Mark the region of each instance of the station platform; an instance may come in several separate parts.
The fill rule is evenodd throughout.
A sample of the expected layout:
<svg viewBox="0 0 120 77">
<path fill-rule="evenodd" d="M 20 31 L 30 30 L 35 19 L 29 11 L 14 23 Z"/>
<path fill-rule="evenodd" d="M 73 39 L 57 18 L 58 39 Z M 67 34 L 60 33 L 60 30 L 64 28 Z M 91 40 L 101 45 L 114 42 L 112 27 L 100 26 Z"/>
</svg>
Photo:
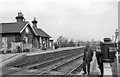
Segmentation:
<svg viewBox="0 0 120 77">
<path fill-rule="evenodd" d="M 40 54 L 44 54 L 48 53 L 57 52 L 65 50 L 74 49 L 78 48 L 82 48 L 83 46 L 79 47 L 72 47 L 60 48 L 51 50 L 47 50 L 35 49 L 34 50 L 30 52 L 16 53 L 10 53 L 4 54 L 0 54 L 0 67 L 3 67 L 7 64 L 13 62 L 17 60 L 17 61 L 26 57 L 27 56 L 31 56 Z"/>
<path fill-rule="evenodd" d="M 12 62 L 16 62 L 14 61 L 20 60 L 26 57 L 26 54 L 3 54 L 5 55 L 0 55 L 0 67 L 4 67 L 7 63 L 8 64 Z"/>
<path fill-rule="evenodd" d="M 99 67 L 97 63 L 97 60 L 95 55 L 96 55 L 95 51 L 94 54 L 90 67 L 90 74 L 91 76 L 90 77 L 94 76 L 95 77 L 99 77 L 101 74 Z M 102 77 L 114 77 L 113 74 L 114 76 L 116 71 L 114 70 L 116 70 L 114 64 L 108 63 L 104 63 L 104 76 Z M 83 75 L 84 72 L 82 70 L 79 74 L 79 75 Z M 118 68 L 118 67 L 117 66 L 117 68 Z M 85 75 L 86 75 L 86 74 L 85 73 Z M 88 75 L 88 77 L 89 77 L 89 76 Z"/>
<path fill-rule="evenodd" d="M 47 50 L 35 49 L 34 51 L 25 53 L 27 56 L 30 56 L 38 54 L 42 54 L 55 52 L 66 50 L 74 49 L 78 48 L 82 48 L 86 46 L 80 46 L 78 47 L 68 47 L 55 49 L 51 50 Z"/>
</svg>

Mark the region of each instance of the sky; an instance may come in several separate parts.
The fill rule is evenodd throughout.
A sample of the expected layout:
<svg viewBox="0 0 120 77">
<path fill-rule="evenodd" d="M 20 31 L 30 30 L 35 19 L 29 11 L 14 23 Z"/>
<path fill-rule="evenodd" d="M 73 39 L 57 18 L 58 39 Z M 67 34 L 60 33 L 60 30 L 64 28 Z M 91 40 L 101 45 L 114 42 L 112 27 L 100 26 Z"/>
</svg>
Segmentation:
<svg viewBox="0 0 120 77">
<path fill-rule="evenodd" d="M 15 17 L 16 17 L 18 12 L 22 12 L 27 22 L 28 21 L 32 24 L 31 22 L 35 16 L 38 22 L 38 23 L 37 27 L 42 29 L 51 36 L 53 40 L 56 40 L 59 36 L 63 36 L 70 39 L 86 41 L 93 39 L 97 41 L 98 40 L 103 40 L 103 38 L 108 37 L 113 38 L 111 37 L 115 35 L 115 31 L 118 27 L 118 1 L 120 0 L 0 0 L 0 23 L 15 22 L 16 22 Z"/>
</svg>

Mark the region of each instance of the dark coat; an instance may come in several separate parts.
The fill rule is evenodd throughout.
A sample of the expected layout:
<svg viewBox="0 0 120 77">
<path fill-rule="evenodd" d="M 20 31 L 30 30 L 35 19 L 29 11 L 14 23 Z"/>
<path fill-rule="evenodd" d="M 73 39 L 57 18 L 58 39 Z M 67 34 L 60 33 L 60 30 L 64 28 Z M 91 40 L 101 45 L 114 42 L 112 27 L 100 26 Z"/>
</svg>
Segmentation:
<svg viewBox="0 0 120 77">
<path fill-rule="evenodd" d="M 100 52 L 96 52 L 96 57 L 101 58 L 102 58 L 102 53 Z"/>
<path fill-rule="evenodd" d="M 86 62 L 91 62 L 92 60 L 93 55 L 93 51 L 89 48 L 85 48 L 84 53 L 83 60 L 88 61 Z"/>
<path fill-rule="evenodd" d="M 99 63 L 100 61 L 101 63 L 103 56 L 104 55 L 100 52 L 97 52 L 96 50 L 96 57 Z"/>
<path fill-rule="evenodd" d="M 103 54 L 100 52 L 96 51 L 96 54 L 97 62 L 99 66 L 99 68 L 101 72 L 101 76 L 103 76 L 104 70 L 103 63 L 102 58 L 103 60 Z"/>
</svg>

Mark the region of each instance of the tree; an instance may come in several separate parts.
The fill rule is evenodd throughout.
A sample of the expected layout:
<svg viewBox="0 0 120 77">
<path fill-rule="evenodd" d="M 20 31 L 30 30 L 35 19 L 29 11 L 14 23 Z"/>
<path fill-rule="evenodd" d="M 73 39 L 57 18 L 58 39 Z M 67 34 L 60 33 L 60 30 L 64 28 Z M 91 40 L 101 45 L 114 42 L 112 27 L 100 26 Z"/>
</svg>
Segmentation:
<svg viewBox="0 0 120 77">
<path fill-rule="evenodd" d="M 68 47 L 69 45 L 68 46 L 69 43 L 68 38 L 61 36 L 60 35 L 55 43 L 56 43 L 56 46 L 61 47 Z"/>
<path fill-rule="evenodd" d="M 69 45 L 69 47 L 75 47 L 75 42 L 72 40 L 70 40 Z"/>
</svg>

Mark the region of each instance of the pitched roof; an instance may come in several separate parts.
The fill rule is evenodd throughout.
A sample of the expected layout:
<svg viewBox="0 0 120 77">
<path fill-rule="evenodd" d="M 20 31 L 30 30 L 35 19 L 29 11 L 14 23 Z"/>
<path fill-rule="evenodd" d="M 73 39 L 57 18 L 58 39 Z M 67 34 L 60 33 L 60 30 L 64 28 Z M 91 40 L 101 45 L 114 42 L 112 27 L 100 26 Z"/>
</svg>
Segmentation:
<svg viewBox="0 0 120 77">
<path fill-rule="evenodd" d="M 20 33 L 20 31 L 29 23 L 27 22 L 15 22 L 13 23 L 0 23 L 0 27 L 2 28 L 2 32 L 1 30 L 0 33 Z"/>
<path fill-rule="evenodd" d="M 47 37 L 52 37 L 49 35 L 41 29 L 36 27 L 33 27 L 34 31 L 35 29 L 35 34 L 36 32 L 38 36 Z"/>
<path fill-rule="evenodd" d="M 18 22 L 10 23 L 0 23 L 0 28 L 2 28 L 2 32 L 1 30 L 0 33 L 21 33 L 19 32 L 23 31 L 23 29 L 27 26 L 28 22 L 26 21 L 22 22 Z M 41 29 L 36 27 L 33 27 L 32 29 L 36 36 L 48 37 L 52 37 L 50 36 Z"/>
</svg>

